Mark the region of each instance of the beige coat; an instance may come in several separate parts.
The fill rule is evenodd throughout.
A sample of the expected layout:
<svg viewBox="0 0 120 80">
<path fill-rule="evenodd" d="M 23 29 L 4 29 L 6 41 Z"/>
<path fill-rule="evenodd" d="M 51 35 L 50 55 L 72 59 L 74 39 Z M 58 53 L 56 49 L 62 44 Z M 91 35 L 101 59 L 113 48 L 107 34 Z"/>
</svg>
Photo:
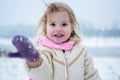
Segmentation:
<svg viewBox="0 0 120 80">
<path fill-rule="evenodd" d="M 78 44 L 76 45 L 75 45 L 73 49 L 69 51 L 65 51 L 65 52 L 60 50 L 50 49 L 46 47 L 40 46 L 37 48 L 41 54 L 41 58 L 43 59 L 42 64 L 36 67 L 32 68 L 31 68 L 27 65 L 26 64 L 26 69 L 28 73 L 29 77 L 30 77 L 34 80 L 101 80 L 96 69 L 94 68 L 92 59 L 90 55 L 89 56 L 85 48 L 82 46 Z M 39 60 L 38 62 L 35 63 L 38 64 L 39 64 Z"/>
</svg>

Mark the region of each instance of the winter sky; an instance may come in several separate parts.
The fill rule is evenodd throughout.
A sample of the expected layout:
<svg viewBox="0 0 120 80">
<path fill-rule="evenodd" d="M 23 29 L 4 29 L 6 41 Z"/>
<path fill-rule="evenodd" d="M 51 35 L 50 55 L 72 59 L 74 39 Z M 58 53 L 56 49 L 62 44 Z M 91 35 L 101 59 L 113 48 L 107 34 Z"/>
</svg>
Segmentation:
<svg viewBox="0 0 120 80">
<path fill-rule="evenodd" d="M 95 28 L 100 28 L 104 27 L 111 28 L 112 23 L 113 24 L 117 24 L 120 25 L 120 5 L 120 0 L 44 0 L 46 3 L 50 3 L 54 1 L 61 1 L 67 3 L 74 11 L 76 15 L 78 20 L 80 21 L 89 23 L 94 25 Z M 16 25 L 20 24 L 31 25 L 37 25 L 40 18 L 46 8 L 45 4 L 44 4 L 43 0 L 4 0 L 0 0 L 0 26 L 7 25 Z M 120 26 L 119 25 L 119 30 L 120 28 Z"/>
</svg>

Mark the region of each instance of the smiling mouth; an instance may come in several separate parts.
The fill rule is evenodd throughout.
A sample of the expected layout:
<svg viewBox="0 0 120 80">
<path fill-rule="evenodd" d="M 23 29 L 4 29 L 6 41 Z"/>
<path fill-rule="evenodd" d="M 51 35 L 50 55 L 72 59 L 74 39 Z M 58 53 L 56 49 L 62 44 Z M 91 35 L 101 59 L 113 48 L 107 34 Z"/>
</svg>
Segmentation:
<svg viewBox="0 0 120 80">
<path fill-rule="evenodd" d="M 63 34 L 59 35 L 55 34 L 57 35 L 54 35 L 55 37 L 60 38 L 64 36 Z"/>
</svg>

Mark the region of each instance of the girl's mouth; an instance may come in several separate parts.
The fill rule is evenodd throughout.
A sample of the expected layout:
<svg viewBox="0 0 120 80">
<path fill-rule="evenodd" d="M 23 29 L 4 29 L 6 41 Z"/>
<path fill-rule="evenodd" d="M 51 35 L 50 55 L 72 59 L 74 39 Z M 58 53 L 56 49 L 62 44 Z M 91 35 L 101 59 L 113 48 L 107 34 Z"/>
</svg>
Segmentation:
<svg viewBox="0 0 120 80">
<path fill-rule="evenodd" d="M 55 34 L 54 36 L 58 38 L 60 38 L 64 36 L 63 34 Z"/>
</svg>

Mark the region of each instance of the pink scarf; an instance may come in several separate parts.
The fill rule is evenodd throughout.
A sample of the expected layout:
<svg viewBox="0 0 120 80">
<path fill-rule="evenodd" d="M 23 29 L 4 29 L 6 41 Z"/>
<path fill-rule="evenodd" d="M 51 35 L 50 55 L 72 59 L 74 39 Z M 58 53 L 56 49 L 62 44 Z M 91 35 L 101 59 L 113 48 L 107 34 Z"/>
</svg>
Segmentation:
<svg viewBox="0 0 120 80">
<path fill-rule="evenodd" d="M 66 42 L 59 44 L 56 43 L 52 41 L 47 38 L 42 38 L 44 39 L 39 39 L 39 42 L 38 40 L 39 45 L 42 45 L 47 47 L 50 48 L 61 50 L 69 50 L 73 48 L 75 42 L 73 41 Z"/>
</svg>

